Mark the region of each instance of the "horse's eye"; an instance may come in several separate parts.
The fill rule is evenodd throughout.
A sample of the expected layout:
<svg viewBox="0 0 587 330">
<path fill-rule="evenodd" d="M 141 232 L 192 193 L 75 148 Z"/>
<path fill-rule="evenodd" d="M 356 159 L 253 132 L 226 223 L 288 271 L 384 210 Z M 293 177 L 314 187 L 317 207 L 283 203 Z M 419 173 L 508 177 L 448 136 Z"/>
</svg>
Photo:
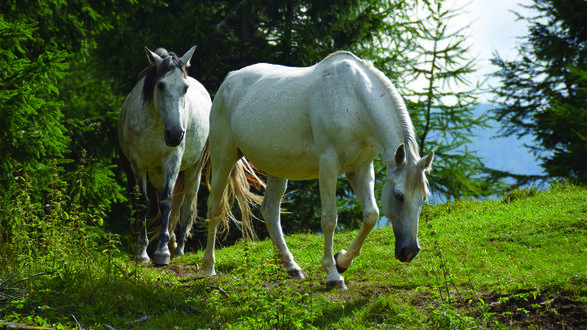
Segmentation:
<svg viewBox="0 0 587 330">
<path fill-rule="evenodd" d="M 395 193 L 393 193 L 396 200 L 402 203 L 404 202 L 404 195 L 402 193 L 395 191 L 393 192 Z"/>
<path fill-rule="evenodd" d="M 165 83 L 163 82 L 159 82 L 158 81 L 157 86 L 160 90 L 164 90 L 165 86 Z"/>
<path fill-rule="evenodd" d="M 188 90 L 189 86 L 190 85 L 186 85 L 183 90 L 183 94 L 186 94 Z"/>
</svg>

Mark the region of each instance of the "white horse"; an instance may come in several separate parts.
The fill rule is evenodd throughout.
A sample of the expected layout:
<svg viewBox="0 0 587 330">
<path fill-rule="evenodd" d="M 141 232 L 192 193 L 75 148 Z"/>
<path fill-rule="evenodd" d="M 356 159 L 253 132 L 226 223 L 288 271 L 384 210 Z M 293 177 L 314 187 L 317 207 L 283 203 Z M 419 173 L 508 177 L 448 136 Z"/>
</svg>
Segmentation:
<svg viewBox="0 0 587 330">
<path fill-rule="evenodd" d="M 379 212 L 374 195 L 374 178 L 373 159 L 381 152 L 386 165 L 386 178 L 381 201 L 384 214 L 391 219 L 395 236 L 395 258 L 407 263 L 417 255 L 420 249 L 417 238 L 418 221 L 421 208 L 428 194 L 425 172 L 430 169 L 433 158 L 433 152 L 420 159 L 413 127 L 403 100 L 389 80 L 371 64 L 347 52 L 336 52 L 314 66 L 298 68 L 267 64 L 256 64 L 229 74 L 216 94 L 211 111 L 209 145 L 212 168 L 211 193 L 208 201 L 209 235 L 214 234 L 214 226 L 226 215 L 221 201 L 229 173 L 235 162 L 244 156 L 267 175 L 267 186 L 261 210 L 275 248 L 279 253 L 281 262 L 292 276 L 299 278 L 305 277 L 287 247 L 280 224 L 280 205 L 288 180 L 319 179 L 322 212 L 321 225 L 324 238 L 324 252 L 321 266 L 327 273 L 325 285 L 346 288 L 341 275 L 358 255 L 367 236 L 378 220 Z M 344 172 L 364 210 L 363 223 L 357 236 L 346 250 L 333 255 L 333 234 L 337 224 L 336 198 L 335 194 L 337 177 Z M 209 236 L 203 262 L 206 275 L 215 275 L 214 239 Z"/>
<path fill-rule="evenodd" d="M 147 192 L 147 179 L 151 182 L 159 194 L 159 207 L 161 215 L 161 225 L 159 235 L 159 245 L 153 257 L 154 264 L 165 265 L 170 262 L 169 240 L 174 238 L 174 230 L 177 223 L 181 223 L 174 256 L 183 255 L 185 240 L 191 229 L 196 211 L 195 205 L 201 176 L 200 166 L 200 155 L 207 155 L 204 151 L 209 130 L 209 116 L 211 104 L 211 98 L 202 84 L 187 75 L 186 69 L 195 50 L 195 45 L 181 57 L 162 49 L 153 52 L 145 48 L 150 65 L 139 76 L 139 81 L 124 102 L 120 116 L 118 130 L 121 149 L 130 162 L 135 181 L 139 187 L 139 203 L 144 206 L 139 213 L 142 225 L 136 261 L 146 263 L 150 260 L 147 254 L 148 239 L 146 225 L 146 219 L 150 204 Z"/>
</svg>

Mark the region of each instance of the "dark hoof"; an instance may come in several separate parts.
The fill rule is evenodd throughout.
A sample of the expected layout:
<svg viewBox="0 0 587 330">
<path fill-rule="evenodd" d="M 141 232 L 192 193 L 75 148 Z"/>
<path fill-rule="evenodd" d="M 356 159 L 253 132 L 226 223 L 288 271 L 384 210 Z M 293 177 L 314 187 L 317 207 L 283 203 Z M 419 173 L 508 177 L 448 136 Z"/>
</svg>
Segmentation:
<svg viewBox="0 0 587 330">
<path fill-rule="evenodd" d="M 293 269 L 295 270 L 289 270 L 288 273 L 290 276 L 298 280 L 303 280 L 305 277 L 301 270 Z"/>
<path fill-rule="evenodd" d="M 345 272 L 348 268 L 343 268 L 338 265 L 338 261 L 337 260 L 339 253 L 338 251 L 334 256 L 334 257 L 336 264 L 336 268 L 339 274 L 341 274 Z"/>
<path fill-rule="evenodd" d="M 334 288 L 338 288 L 342 290 L 347 290 L 347 288 L 343 280 L 340 281 L 330 281 L 326 282 L 326 286 L 327 290 L 330 290 Z"/>
</svg>

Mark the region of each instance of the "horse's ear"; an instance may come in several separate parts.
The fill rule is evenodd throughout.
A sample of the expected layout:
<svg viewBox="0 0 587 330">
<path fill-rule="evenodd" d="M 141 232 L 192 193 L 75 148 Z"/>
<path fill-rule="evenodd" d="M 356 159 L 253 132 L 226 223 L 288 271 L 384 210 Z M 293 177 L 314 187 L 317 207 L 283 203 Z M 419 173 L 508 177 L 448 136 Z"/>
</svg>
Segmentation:
<svg viewBox="0 0 587 330">
<path fill-rule="evenodd" d="M 403 143 L 399 145 L 395 153 L 394 158 L 395 164 L 397 168 L 401 168 L 404 165 L 406 156 L 405 153 L 405 146 Z"/>
<path fill-rule="evenodd" d="M 196 46 L 192 46 L 181 58 L 182 62 L 183 62 L 185 67 L 189 67 L 190 65 L 190 60 L 196 48 Z"/>
<path fill-rule="evenodd" d="M 151 51 L 146 47 L 145 46 L 145 50 L 150 63 L 158 67 L 160 63 L 161 63 L 163 59 L 158 55 L 155 53 Z"/>
<path fill-rule="evenodd" d="M 432 162 L 434 157 L 434 151 L 430 151 L 428 155 L 420 159 L 418 162 L 419 167 L 424 171 L 429 171 L 431 167 Z"/>
</svg>

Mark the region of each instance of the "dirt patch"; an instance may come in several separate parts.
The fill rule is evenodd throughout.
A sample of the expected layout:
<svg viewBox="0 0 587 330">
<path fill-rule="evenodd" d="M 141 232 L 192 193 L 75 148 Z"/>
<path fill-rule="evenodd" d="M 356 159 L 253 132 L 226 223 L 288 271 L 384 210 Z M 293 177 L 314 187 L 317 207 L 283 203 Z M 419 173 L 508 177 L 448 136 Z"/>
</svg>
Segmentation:
<svg viewBox="0 0 587 330">
<path fill-rule="evenodd" d="M 557 294 L 551 297 L 546 297 L 542 295 L 531 292 L 521 292 L 517 294 L 509 296 L 499 296 L 495 295 L 483 297 L 483 298 L 490 308 L 490 312 L 494 314 L 501 323 L 523 327 L 536 326 L 547 329 L 585 329 L 587 326 L 587 304 L 580 302 L 562 294 Z"/>
<path fill-rule="evenodd" d="M 176 280 L 181 283 L 187 283 L 194 280 L 199 280 L 205 278 L 203 271 L 200 269 L 199 264 L 195 263 L 186 265 L 184 264 L 172 263 L 163 267 L 159 267 L 162 272 L 169 274 Z"/>
</svg>

